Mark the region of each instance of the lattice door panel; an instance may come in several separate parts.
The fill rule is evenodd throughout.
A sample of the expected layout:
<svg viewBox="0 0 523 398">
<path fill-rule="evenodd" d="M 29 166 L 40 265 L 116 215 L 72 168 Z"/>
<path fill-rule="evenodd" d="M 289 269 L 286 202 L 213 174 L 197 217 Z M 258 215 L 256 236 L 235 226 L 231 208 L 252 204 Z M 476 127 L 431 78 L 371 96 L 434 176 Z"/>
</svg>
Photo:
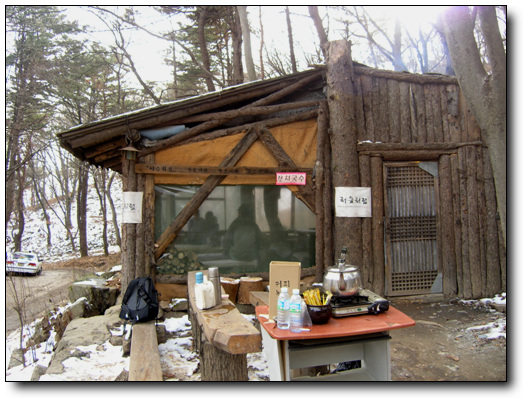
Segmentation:
<svg viewBox="0 0 523 398">
<path fill-rule="evenodd" d="M 436 282 L 438 278 L 437 227 L 437 177 L 421 168 L 416 162 L 402 165 L 386 165 L 384 173 L 385 193 L 385 225 L 388 296 L 437 292 L 438 288 Z"/>
</svg>

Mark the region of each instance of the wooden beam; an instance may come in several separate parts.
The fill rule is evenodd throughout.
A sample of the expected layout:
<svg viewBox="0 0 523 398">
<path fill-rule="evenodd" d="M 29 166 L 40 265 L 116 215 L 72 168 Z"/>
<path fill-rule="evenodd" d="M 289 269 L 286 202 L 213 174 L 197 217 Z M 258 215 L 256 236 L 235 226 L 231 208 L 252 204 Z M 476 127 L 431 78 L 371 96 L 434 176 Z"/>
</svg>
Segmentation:
<svg viewBox="0 0 523 398">
<path fill-rule="evenodd" d="M 377 152 L 384 151 L 449 151 L 455 150 L 461 147 L 470 146 L 482 146 L 485 144 L 481 141 L 472 141 L 470 142 L 437 142 L 415 143 L 381 143 L 359 142 L 357 145 L 357 150 L 361 151 Z"/>
<path fill-rule="evenodd" d="M 236 109 L 227 111 L 193 115 L 177 120 L 177 123 L 182 124 L 192 123 L 220 119 L 230 119 L 243 116 L 264 115 L 289 110 L 303 108 L 314 108 L 318 107 L 319 103 L 326 100 L 311 100 L 307 101 L 293 102 L 275 105 L 265 106 L 260 106 Z"/>
<path fill-rule="evenodd" d="M 193 215 L 203 202 L 221 182 L 226 177 L 223 175 L 210 175 L 197 192 L 185 206 L 175 219 L 161 235 L 156 245 L 155 256 L 157 260 Z M 222 167 L 230 167 L 235 165 L 258 138 L 258 131 L 252 130 L 245 134 L 245 135 L 231 152 L 227 156 L 220 165 Z"/>
<path fill-rule="evenodd" d="M 268 119 L 261 121 L 246 124 L 223 129 L 216 130 L 198 135 L 179 144 L 181 145 L 196 142 L 207 141 L 226 136 L 237 134 L 252 128 L 266 127 L 269 128 L 291 123 L 301 121 L 317 118 L 318 113 L 318 109 L 312 109 L 298 112 L 287 116 L 276 118 Z"/>
<path fill-rule="evenodd" d="M 208 131 L 232 119 L 230 117 L 216 120 L 210 120 L 182 132 L 172 137 L 163 140 L 154 146 L 143 150 L 139 155 L 140 156 L 169 148 L 183 141 L 193 137 L 203 132 Z M 287 96 L 304 86 L 319 78 L 317 74 L 313 74 L 261 99 L 239 109 L 242 109 L 267 105 Z"/>
<path fill-rule="evenodd" d="M 262 126 L 260 129 L 260 141 L 263 143 L 278 162 L 281 167 L 296 167 L 295 163 L 280 145 L 267 127 Z M 300 186 L 296 186 L 297 190 L 296 196 L 306 204 L 309 209 L 315 213 L 315 204 L 314 191 L 310 179 L 308 178 L 305 185 Z"/>
<path fill-rule="evenodd" d="M 250 100 L 254 98 L 274 93 L 293 84 L 288 79 L 271 83 L 263 82 L 261 87 L 255 87 L 248 89 L 231 88 L 217 96 L 212 94 L 192 98 L 185 100 L 180 104 L 166 104 L 119 116 L 105 120 L 78 127 L 62 133 L 58 136 L 62 145 L 72 149 L 87 145 L 94 145 L 105 141 L 111 137 L 124 136 L 128 129 L 143 129 L 159 125 L 176 124 L 178 119 L 189 116 L 195 113 L 196 108 L 200 113 L 227 106 L 233 103 L 238 103 Z M 309 75 L 316 79 L 323 71 L 313 72 Z"/>
<path fill-rule="evenodd" d="M 313 170 L 312 168 L 285 167 L 230 167 L 208 166 L 191 166 L 160 164 L 145 164 L 141 163 L 136 165 L 136 173 L 156 175 L 187 174 L 198 174 L 221 175 L 273 175 L 279 172 L 303 172 L 312 174 Z"/>
</svg>

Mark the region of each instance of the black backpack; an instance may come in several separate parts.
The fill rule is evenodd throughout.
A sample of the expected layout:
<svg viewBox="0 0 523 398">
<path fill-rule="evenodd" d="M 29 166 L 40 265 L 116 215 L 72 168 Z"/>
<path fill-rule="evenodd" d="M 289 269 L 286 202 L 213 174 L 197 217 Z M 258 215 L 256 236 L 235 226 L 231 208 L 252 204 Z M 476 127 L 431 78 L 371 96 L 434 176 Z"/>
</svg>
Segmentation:
<svg viewBox="0 0 523 398">
<path fill-rule="evenodd" d="M 156 320 L 159 310 L 158 294 L 151 277 L 141 277 L 131 281 L 128 286 L 123 299 L 119 318 L 131 321 L 133 325 L 138 322 L 145 322 L 151 320 Z"/>
</svg>

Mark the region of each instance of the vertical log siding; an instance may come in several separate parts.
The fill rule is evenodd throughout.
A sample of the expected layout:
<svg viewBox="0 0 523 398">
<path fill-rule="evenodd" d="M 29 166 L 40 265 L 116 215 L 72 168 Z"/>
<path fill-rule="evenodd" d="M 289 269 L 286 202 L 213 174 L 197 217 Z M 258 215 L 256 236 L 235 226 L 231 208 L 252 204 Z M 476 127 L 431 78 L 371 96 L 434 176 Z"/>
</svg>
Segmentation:
<svg viewBox="0 0 523 398">
<path fill-rule="evenodd" d="M 496 205 L 492 173 L 487 147 L 481 142 L 481 133 L 466 104 L 457 84 L 444 77 L 438 81 L 413 76 L 409 81 L 409 75 L 387 72 L 374 73 L 355 68 L 355 94 L 358 98 L 354 103 L 355 126 L 358 130 L 360 178 L 363 186 L 371 186 L 373 194 L 373 218 L 368 220 L 362 219 L 361 246 L 363 250 L 360 263 L 363 279 L 369 288 L 381 294 L 386 294 L 385 260 L 383 256 L 383 238 L 380 233 L 383 229 L 383 182 L 381 174 L 383 163 L 390 160 L 399 161 L 433 160 L 438 162 L 439 176 L 439 222 L 441 226 L 438 243 L 440 267 L 443 271 L 443 292 L 445 296 L 469 298 L 491 297 L 506 287 L 506 276 L 504 268 L 505 248 L 500 244 Z M 395 144 L 392 148 L 384 149 L 378 143 Z"/>
</svg>

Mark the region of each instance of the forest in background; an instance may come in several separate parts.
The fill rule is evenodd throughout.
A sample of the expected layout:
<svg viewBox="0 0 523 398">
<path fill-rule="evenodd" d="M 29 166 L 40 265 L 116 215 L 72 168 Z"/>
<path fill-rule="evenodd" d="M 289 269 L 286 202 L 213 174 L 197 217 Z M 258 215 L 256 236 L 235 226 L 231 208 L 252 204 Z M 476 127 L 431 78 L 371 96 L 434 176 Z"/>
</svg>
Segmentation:
<svg viewBox="0 0 523 398">
<path fill-rule="evenodd" d="M 5 226 L 7 247 L 22 251 L 26 212 L 30 209 L 40 209 L 48 247 L 53 246 L 51 212 L 58 216 L 73 251 L 85 256 L 89 254 L 87 235 L 87 200 L 90 190 L 95 190 L 99 199 L 103 228 L 104 249 L 107 253 L 107 227 L 110 222 L 118 231 L 118 216 L 114 208 L 115 182 L 121 176 L 111 171 L 92 167 L 76 158 L 59 146 L 56 134 L 69 128 L 138 109 L 205 93 L 253 80 L 271 78 L 304 70 L 311 66 L 324 63 L 324 49 L 328 40 L 343 39 L 350 40 L 357 56 L 353 60 L 375 68 L 416 73 L 439 73 L 458 76 L 460 83 L 469 75 L 486 76 L 499 87 L 499 57 L 505 57 L 507 7 L 472 7 L 462 17 L 472 24 L 470 29 L 477 46 L 475 56 L 481 60 L 482 70 L 464 71 L 458 67 L 464 63 L 453 51 L 451 15 L 425 27 L 412 30 L 399 18 L 392 19 L 374 15 L 372 7 L 341 6 L 331 7 L 199 6 L 83 7 L 105 27 L 106 39 L 97 40 L 96 29 L 71 18 L 70 9 L 52 6 L 6 6 L 6 156 L 5 161 L 6 211 Z M 170 72 L 168 80 L 148 81 L 138 59 L 149 55 L 132 51 L 132 40 L 138 35 L 165 42 L 164 62 Z M 268 8 L 277 9 L 284 16 L 286 36 L 276 42 L 266 40 L 274 22 L 265 15 Z M 305 29 L 316 32 L 316 39 L 306 47 L 298 43 Z M 493 30 L 501 37 L 501 55 L 492 50 Z M 169 24 L 155 24 L 150 15 L 156 15 Z M 488 140 L 488 124 L 496 123 L 484 120 L 482 129 Z M 506 164 L 499 156 L 493 153 L 492 158 Z M 506 149 L 506 120 L 503 140 Z"/>
</svg>

